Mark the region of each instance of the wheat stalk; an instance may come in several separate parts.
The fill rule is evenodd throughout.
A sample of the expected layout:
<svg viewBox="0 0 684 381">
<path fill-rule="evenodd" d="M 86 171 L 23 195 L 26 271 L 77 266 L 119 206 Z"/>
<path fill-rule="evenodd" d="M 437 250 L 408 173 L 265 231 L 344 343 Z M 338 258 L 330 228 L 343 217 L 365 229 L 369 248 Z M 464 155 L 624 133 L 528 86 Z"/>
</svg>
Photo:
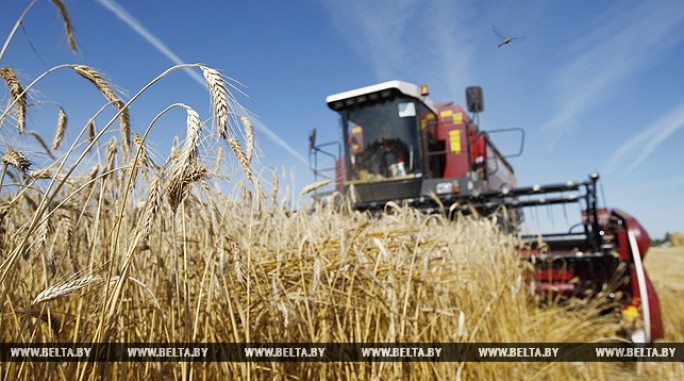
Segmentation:
<svg viewBox="0 0 684 381">
<path fill-rule="evenodd" d="M 61 106 L 59 110 L 58 122 L 56 131 L 52 145 L 52 150 L 57 150 L 59 147 L 65 135 L 66 130 L 67 126 L 68 118 L 66 113 Z"/>
<path fill-rule="evenodd" d="M 15 73 L 10 67 L 2 67 L 0 70 L 0 75 L 8 86 L 10 93 L 16 104 L 16 114 L 17 126 L 19 133 L 23 133 L 25 129 L 26 113 L 27 102 L 26 101 L 26 95 L 24 94 L 24 90 L 19 82 Z"/>
<path fill-rule="evenodd" d="M 31 306 L 58 298 L 62 296 L 70 294 L 90 285 L 102 282 L 102 277 L 98 275 L 89 275 L 89 276 L 71 281 L 51 286 L 39 293 L 31 303 Z"/>
<path fill-rule="evenodd" d="M 76 40 L 74 36 L 73 29 L 68 13 L 66 8 L 61 0 L 51 0 L 57 7 L 61 16 L 62 16 L 64 22 L 65 28 L 67 35 L 68 42 L 72 52 L 76 53 L 77 49 Z"/>
</svg>

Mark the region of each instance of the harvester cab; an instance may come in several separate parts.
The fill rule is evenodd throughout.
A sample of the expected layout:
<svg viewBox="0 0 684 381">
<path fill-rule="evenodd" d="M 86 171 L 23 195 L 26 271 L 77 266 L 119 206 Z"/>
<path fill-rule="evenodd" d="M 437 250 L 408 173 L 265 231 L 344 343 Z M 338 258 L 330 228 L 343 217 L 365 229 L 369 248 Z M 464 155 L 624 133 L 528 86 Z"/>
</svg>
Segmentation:
<svg viewBox="0 0 684 381">
<path fill-rule="evenodd" d="M 482 131 L 477 122 L 484 106 L 481 87 L 469 87 L 466 91 L 466 102 L 469 113 L 453 103 L 436 104 L 429 98 L 427 87 L 400 81 L 389 81 L 328 96 L 326 102 L 341 118 L 342 141 L 317 144 L 315 129 L 310 136 L 309 158 L 316 181 L 323 178 L 334 179 L 336 191 L 349 196 L 352 208 L 373 213 L 383 211 L 388 202 L 411 206 L 427 213 L 469 214 L 475 211 L 481 215 L 495 214 L 502 229 L 519 237 L 521 257 L 534 263 L 534 273 L 530 278 L 539 294 L 553 300 L 602 296 L 613 301 L 612 306 L 624 317 L 625 335 L 637 342 L 649 342 L 663 336 L 658 298 L 643 266 L 643 259 L 650 242 L 646 231 L 633 217 L 619 210 L 599 207 L 597 196 L 598 174 L 592 174 L 587 181 L 519 187 L 512 165 L 490 140 L 491 131 Z M 540 207 L 566 206 L 571 204 L 578 205 L 577 225 L 558 233 L 530 234 L 524 230 L 525 217 Z M 512 156 L 522 154 L 524 131 L 519 129 L 497 130 L 520 133 L 520 150 Z M 325 160 L 332 165 L 319 167 Z"/>
<path fill-rule="evenodd" d="M 314 131 L 310 151 L 313 172 L 317 179 L 330 177 L 333 170 L 337 191 L 350 195 L 357 210 L 381 210 L 388 201 L 406 203 L 423 210 L 432 211 L 440 205 L 449 204 L 458 199 L 500 189 L 505 186 L 515 187 L 517 183 L 512 166 L 492 143 L 487 133 L 480 131 L 473 118 L 459 106 L 452 103 L 437 105 L 428 97 L 427 88 L 400 81 L 390 81 L 328 96 L 326 101 L 329 107 L 340 114 L 342 129 L 342 142 L 316 145 Z M 469 110 L 475 114 L 484 110 L 480 88 L 468 88 Z M 334 165 L 319 169 L 319 155 L 334 159 Z"/>
</svg>

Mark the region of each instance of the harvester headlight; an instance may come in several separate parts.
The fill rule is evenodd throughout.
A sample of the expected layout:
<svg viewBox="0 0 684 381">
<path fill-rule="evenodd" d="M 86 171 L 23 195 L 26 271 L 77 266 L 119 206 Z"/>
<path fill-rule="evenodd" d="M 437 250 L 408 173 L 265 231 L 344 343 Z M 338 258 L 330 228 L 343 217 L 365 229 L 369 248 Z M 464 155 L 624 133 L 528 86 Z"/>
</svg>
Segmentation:
<svg viewBox="0 0 684 381">
<path fill-rule="evenodd" d="M 438 194 L 442 194 L 451 193 L 453 190 L 453 186 L 451 182 L 441 182 L 436 184 L 436 193 Z"/>
<path fill-rule="evenodd" d="M 624 320 L 629 323 L 634 324 L 640 316 L 640 313 L 636 305 L 629 305 L 622 310 L 622 315 Z"/>
</svg>

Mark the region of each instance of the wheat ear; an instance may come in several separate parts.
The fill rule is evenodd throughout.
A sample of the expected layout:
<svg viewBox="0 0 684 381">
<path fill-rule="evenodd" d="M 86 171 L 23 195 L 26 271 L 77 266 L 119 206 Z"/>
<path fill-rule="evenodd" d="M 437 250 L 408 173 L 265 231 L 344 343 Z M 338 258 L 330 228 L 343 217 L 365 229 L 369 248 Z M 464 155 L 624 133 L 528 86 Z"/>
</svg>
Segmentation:
<svg viewBox="0 0 684 381">
<path fill-rule="evenodd" d="M 155 216 L 159 211 L 162 199 L 162 190 L 161 171 L 156 175 L 155 175 L 150 183 L 150 187 L 147 206 L 143 222 L 142 233 L 142 238 L 145 239 L 150 235 Z"/>
<path fill-rule="evenodd" d="M 65 295 L 70 294 L 92 284 L 99 283 L 103 280 L 101 276 L 97 275 L 91 275 L 72 281 L 62 283 L 57 285 L 51 286 L 40 292 L 32 302 L 31 307 L 42 302 L 50 301 Z"/>
<path fill-rule="evenodd" d="M 254 149 L 254 128 L 250 118 L 246 116 L 242 116 L 241 119 L 245 132 L 245 141 L 247 161 L 251 162 L 252 157 Z"/>
<path fill-rule="evenodd" d="M 125 103 L 118 97 L 109 84 L 96 70 L 91 67 L 83 65 L 74 65 L 72 67 L 79 75 L 93 83 L 107 100 L 111 102 L 120 110 L 121 114 L 119 118 L 120 124 L 120 130 L 124 147 L 125 153 L 130 150 L 131 142 L 130 116 L 128 108 L 125 107 Z"/>
<path fill-rule="evenodd" d="M 112 137 L 107 145 L 105 157 L 106 157 L 106 172 L 108 173 L 112 171 L 115 167 L 116 163 L 117 147 L 117 143 L 116 138 Z"/>
<path fill-rule="evenodd" d="M 133 137 L 133 141 L 136 147 L 139 152 L 139 165 L 146 167 L 146 168 L 150 166 L 150 162 L 148 153 L 147 148 L 144 143 L 142 136 L 134 132 Z"/>
<path fill-rule="evenodd" d="M 95 121 L 91 119 L 92 120 L 89 120 L 87 125 L 88 133 L 88 144 L 92 144 L 95 139 L 97 135 L 96 124 L 95 126 Z"/>
<path fill-rule="evenodd" d="M 247 155 L 238 142 L 233 136 L 227 138 L 228 143 L 238 160 L 246 176 L 250 181 L 253 180 L 251 172 L 250 164 Z"/>
<path fill-rule="evenodd" d="M 10 67 L 2 67 L 0 70 L 0 76 L 6 83 L 9 89 L 10 93 L 16 104 L 16 114 L 17 126 L 19 133 L 23 133 L 25 129 L 26 111 L 27 106 L 26 97 L 24 90 L 19 82 L 15 73 Z"/>
<path fill-rule="evenodd" d="M 199 65 L 205 79 L 209 88 L 212 102 L 212 106 L 214 117 L 218 132 L 222 138 L 226 138 L 228 126 L 228 116 L 229 112 L 227 90 L 225 82 L 220 73 L 214 69 L 201 65 Z"/>
<path fill-rule="evenodd" d="M 310 184 L 304 187 L 301 192 L 300 195 L 301 196 L 305 195 L 313 191 L 329 184 L 333 182 L 332 181 L 331 179 L 324 179 L 326 180 L 321 180 Z"/>
<path fill-rule="evenodd" d="M 65 135 L 66 130 L 67 126 L 68 118 L 66 113 L 61 106 L 59 110 L 58 122 L 57 127 L 52 146 L 52 150 L 57 150 L 59 147 Z"/>
<path fill-rule="evenodd" d="M 61 0 L 51 0 L 57 7 L 61 16 L 62 16 L 65 25 L 65 29 L 67 34 L 67 39 L 72 52 L 77 53 L 77 47 L 76 40 L 74 36 L 73 29 L 70 19 L 69 15 L 66 8 Z"/>
<path fill-rule="evenodd" d="M 187 194 L 189 185 L 205 177 L 207 170 L 198 164 L 194 163 L 187 167 L 181 172 L 173 176 L 169 181 L 167 191 L 167 200 L 174 213 Z"/>
<path fill-rule="evenodd" d="M 32 164 L 28 158 L 24 154 L 17 150 L 10 148 L 8 148 L 2 158 L 2 161 L 5 166 L 14 166 L 18 170 L 22 172 L 26 172 Z"/>
</svg>

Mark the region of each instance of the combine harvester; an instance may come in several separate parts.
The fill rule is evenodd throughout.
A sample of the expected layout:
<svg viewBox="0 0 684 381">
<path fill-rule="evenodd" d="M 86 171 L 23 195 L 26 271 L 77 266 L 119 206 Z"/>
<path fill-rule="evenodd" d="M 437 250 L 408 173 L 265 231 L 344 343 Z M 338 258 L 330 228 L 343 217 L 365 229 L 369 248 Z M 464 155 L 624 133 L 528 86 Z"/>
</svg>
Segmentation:
<svg viewBox="0 0 684 381">
<path fill-rule="evenodd" d="M 513 234 L 518 234 L 525 244 L 519 254 L 533 262 L 535 290 L 558 298 L 591 297 L 606 289 L 616 298 L 629 331 L 624 333 L 635 342 L 652 342 L 664 335 L 658 298 L 643 265 L 643 259 L 650 245 L 649 235 L 636 219 L 623 211 L 598 206 L 597 193 L 598 174 L 591 174 L 586 181 L 526 187 L 518 187 L 513 168 L 489 138 L 491 133 L 481 130 L 476 122 L 484 107 L 481 87 L 469 87 L 466 91 L 469 114 L 453 103 L 437 105 L 428 96 L 428 88 L 400 81 L 389 81 L 332 95 L 326 98 L 328 106 L 341 115 L 342 142 L 316 143 L 316 131 L 311 132 L 309 158 L 316 179 L 334 179 L 337 191 L 349 195 L 353 209 L 380 213 L 388 202 L 411 206 L 427 213 L 477 212 L 484 215 L 496 213 L 502 227 Z M 527 213 L 538 206 L 578 204 L 578 224 L 559 233 L 524 235 L 521 227 Z M 521 135 L 520 149 L 516 156 L 522 153 L 524 133 L 521 129 L 508 129 Z M 319 168 L 319 161 L 332 163 L 329 167 Z"/>
</svg>

